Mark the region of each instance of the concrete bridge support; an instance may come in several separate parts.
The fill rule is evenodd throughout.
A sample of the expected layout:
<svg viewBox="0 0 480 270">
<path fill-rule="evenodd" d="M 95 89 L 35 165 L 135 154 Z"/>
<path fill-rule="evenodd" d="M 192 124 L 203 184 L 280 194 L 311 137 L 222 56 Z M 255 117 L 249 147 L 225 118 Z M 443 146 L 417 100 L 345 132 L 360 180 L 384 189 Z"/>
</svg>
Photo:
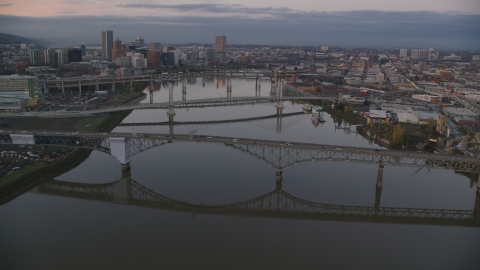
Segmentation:
<svg viewBox="0 0 480 270">
<path fill-rule="evenodd" d="M 122 178 L 113 184 L 113 198 L 113 202 L 118 203 L 128 204 L 131 197 L 131 179 L 130 164 L 128 163 L 126 164 L 121 164 L 122 172 Z"/>
<path fill-rule="evenodd" d="M 95 89 L 97 91 L 99 91 L 99 82 L 100 81 L 96 80 Z"/>
<path fill-rule="evenodd" d="M 256 77 L 255 90 L 255 96 L 260 96 L 260 90 L 261 88 L 260 79 L 257 73 Z"/>
<path fill-rule="evenodd" d="M 383 174 L 383 170 L 384 166 L 383 164 L 380 164 L 378 168 L 377 180 L 376 185 L 377 189 L 382 189 Z"/>
<path fill-rule="evenodd" d="M 78 85 L 79 91 L 79 95 L 82 95 L 82 88 L 81 81 L 80 79 Z"/>
<path fill-rule="evenodd" d="M 376 188 L 375 197 L 375 201 L 374 205 L 375 211 L 379 211 L 381 198 L 382 189 L 380 188 Z"/>
<path fill-rule="evenodd" d="M 150 86 L 150 91 L 153 91 L 154 89 L 153 76 L 150 78 L 150 85 L 149 88 Z"/>
<path fill-rule="evenodd" d="M 282 123 L 283 115 L 282 117 L 283 112 L 283 108 L 277 108 L 277 133 L 281 134 L 282 128 Z"/>
<path fill-rule="evenodd" d="M 478 195 L 479 193 L 480 195 L 480 172 L 479 175 L 477 182 L 477 190 L 476 190 Z"/>
<path fill-rule="evenodd" d="M 44 160 L 48 160 L 50 159 L 49 152 L 49 146 L 47 145 L 43 146 L 42 147 L 43 158 Z"/>
<path fill-rule="evenodd" d="M 226 78 L 227 88 L 227 97 L 231 97 L 232 95 L 232 91 L 231 78 Z"/>
<path fill-rule="evenodd" d="M 115 81 L 113 78 L 112 82 L 112 86 L 111 89 L 112 87 L 112 92 L 115 92 L 116 88 L 115 90 Z"/>
<path fill-rule="evenodd" d="M 62 80 L 62 87 L 61 85 L 62 93 L 63 95 L 65 92 L 64 83 Z"/>
<path fill-rule="evenodd" d="M 133 91 L 133 77 L 130 77 L 130 90 Z"/>
<path fill-rule="evenodd" d="M 186 93 L 187 95 L 186 88 L 187 90 L 186 83 L 186 78 L 185 76 L 182 80 L 182 100 L 185 101 L 186 99 Z"/>
</svg>

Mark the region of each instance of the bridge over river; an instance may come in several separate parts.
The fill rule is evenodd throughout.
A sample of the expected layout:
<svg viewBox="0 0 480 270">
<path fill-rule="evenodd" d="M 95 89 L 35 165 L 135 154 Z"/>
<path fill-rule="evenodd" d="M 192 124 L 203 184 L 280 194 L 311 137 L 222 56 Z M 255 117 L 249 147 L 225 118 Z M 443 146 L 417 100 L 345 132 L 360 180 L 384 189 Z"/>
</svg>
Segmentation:
<svg viewBox="0 0 480 270">
<path fill-rule="evenodd" d="M 232 215 L 241 216 L 292 219 L 322 220 L 337 221 L 413 224 L 449 226 L 457 226 L 480 227 L 480 193 L 476 195 L 474 210 L 423 209 L 415 208 L 380 207 L 381 189 L 376 189 L 374 206 L 356 206 L 327 204 L 310 201 L 295 197 L 282 189 L 282 172 L 276 172 L 276 186 L 275 190 L 249 200 L 221 205 L 212 205 L 194 204 L 169 198 L 145 187 L 131 178 L 129 165 L 122 165 L 122 178 L 116 182 L 101 184 L 89 184 L 77 183 L 54 180 L 41 184 L 31 191 L 37 193 L 103 202 L 125 204 L 140 207 L 154 208 L 162 210 L 188 212 L 194 214 Z"/>
<path fill-rule="evenodd" d="M 475 158 L 463 156 L 446 155 L 388 150 L 382 150 L 369 148 L 336 146 L 296 142 L 287 142 L 246 138 L 236 138 L 220 136 L 201 136 L 189 134 L 146 134 L 124 133 L 92 133 L 88 132 L 82 133 L 75 132 L 59 133 L 51 132 L 11 134 L 2 132 L 0 138 L 3 142 L 15 144 L 35 144 L 44 146 L 45 156 L 48 156 L 48 145 L 59 145 L 88 148 L 104 152 L 114 157 L 122 164 L 128 164 L 133 156 L 151 148 L 178 141 L 196 141 L 202 143 L 220 144 L 231 149 L 245 153 L 267 164 L 276 170 L 280 171 L 300 163 L 316 161 L 329 162 L 338 162 L 372 164 L 378 164 L 377 187 L 381 188 L 382 184 L 384 166 L 400 166 L 430 169 L 437 169 L 476 173 L 480 172 L 480 162 Z M 477 191 L 480 192 L 480 180 L 477 185 Z"/>
</svg>

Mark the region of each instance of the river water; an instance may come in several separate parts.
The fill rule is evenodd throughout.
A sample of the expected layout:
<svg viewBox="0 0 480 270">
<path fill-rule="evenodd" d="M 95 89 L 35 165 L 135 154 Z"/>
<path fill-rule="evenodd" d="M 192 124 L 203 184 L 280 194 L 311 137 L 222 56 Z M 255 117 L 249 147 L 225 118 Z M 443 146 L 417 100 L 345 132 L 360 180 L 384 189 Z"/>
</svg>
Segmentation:
<svg viewBox="0 0 480 270">
<path fill-rule="evenodd" d="M 90 196 L 76 197 L 67 192 L 53 195 L 34 189 L 1 206 L 0 211 L 0 269 L 274 269 L 479 269 L 480 232 L 479 228 L 310 220 L 280 217 L 221 215 L 173 211 L 95 200 Z M 176 142 L 148 150 L 131 158 L 131 179 L 153 192 L 181 202 L 199 205 L 223 205 L 246 201 L 272 192 L 276 187 L 276 169 L 250 155 L 222 145 L 190 142 Z M 339 162 L 306 162 L 284 169 L 282 175 L 282 190 L 297 198 L 320 203 L 354 206 L 373 206 L 375 202 L 377 166 Z M 415 174 L 416 168 L 391 167 L 385 166 L 380 207 L 391 207 L 472 210 L 475 202 L 475 189 L 466 177 L 445 170 L 421 170 Z M 307 142 L 351 146 L 381 148 L 352 132 L 335 129 L 331 117 L 325 113 L 326 122 L 314 127 L 308 114 L 300 114 L 281 118 L 272 118 L 242 122 L 174 125 L 174 133 L 229 136 L 243 138 L 272 139 L 287 142 Z M 93 186 L 114 182 L 122 178 L 122 168 L 115 158 L 100 152 L 93 152 L 81 165 L 55 179 L 64 182 L 89 184 Z M 272 115 L 277 112 L 272 103 L 240 106 L 187 109 L 176 109 L 175 121 L 229 120 Z M 226 92 L 226 84 L 198 80 L 187 85 L 187 98 L 206 98 Z M 124 123 L 164 122 L 168 120 L 165 110 L 136 110 L 125 119 Z M 114 131 L 169 133 L 169 125 L 145 125 L 141 126 L 119 126 Z M 233 80 L 233 95 L 254 95 L 255 81 Z M 168 100 L 168 90 L 163 87 L 153 94 L 154 103 Z M 284 102 L 283 114 L 301 111 L 301 104 Z M 174 90 L 176 100 L 181 99 L 181 85 L 175 85 Z M 268 94 L 270 84 L 262 83 L 262 91 Z"/>
</svg>

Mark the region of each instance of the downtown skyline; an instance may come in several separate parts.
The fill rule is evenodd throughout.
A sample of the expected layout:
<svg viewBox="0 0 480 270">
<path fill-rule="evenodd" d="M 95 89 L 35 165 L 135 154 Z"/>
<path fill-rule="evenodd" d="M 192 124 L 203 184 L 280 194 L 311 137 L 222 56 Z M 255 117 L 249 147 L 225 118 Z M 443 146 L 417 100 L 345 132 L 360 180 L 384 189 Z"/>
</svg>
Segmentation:
<svg viewBox="0 0 480 270">
<path fill-rule="evenodd" d="M 252 1 L 243 1 L 241 6 L 231 1 L 205 1 L 192 3 L 185 1 L 165 2 L 145 0 L 141 2 L 125 3 L 115 1 L 60 1 L 50 0 L 32 1 L 28 0 L 14 1 L 2 0 L 0 6 L 0 32 L 35 38 L 42 38 L 58 44 L 100 44 L 99 34 L 91 29 L 112 29 L 115 35 L 126 41 L 132 40 L 137 36 L 143 36 L 147 42 L 161 42 L 165 44 L 205 43 L 212 44 L 215 35 L 228 35 L 230 44 L 358 46 L 367 47 L 404 47 L 408 48 L 423 47 L 433 47 L 441 49 L 480 49 L 480 2 L 468 0 L 458 1 L 423 1 L 418 3 L 414 1 L 362 1 L 362 6 L 356 1 L 327 1 L 320 3 L 308 1 L 298 1 L 293 4 L 287 1 L 265 2 L 258 4 Z"/>
</svg>

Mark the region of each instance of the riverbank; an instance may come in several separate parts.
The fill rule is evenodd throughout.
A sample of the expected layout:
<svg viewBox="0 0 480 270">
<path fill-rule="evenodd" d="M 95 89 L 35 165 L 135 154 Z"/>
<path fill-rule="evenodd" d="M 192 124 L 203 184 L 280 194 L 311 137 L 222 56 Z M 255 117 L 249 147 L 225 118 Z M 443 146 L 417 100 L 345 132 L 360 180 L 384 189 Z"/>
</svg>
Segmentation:
<svg viewBox="0 0 480 270">
<path fill-rule="evenodd" d="M 43 161 L 38 161 L 6 176 L 0 178 L 0 204 L 4 203 L 12 199 L 44 181 L 58 176 L 67 172 L 77 166 L 89 156 L 92 150 L 78 148 L 62 160 L 50 165 Z M 103 116 L 90 117 L 83 119 L 62 119 L 69 125 L 62 125 L 62 129 L 67 127 L 69 131 L 87 131 L 109 132 L 124 120 L 131 112 L 130 110 L 111 113 Z M 124 104 L 139 97 L 139 95 L 131 95 L 129 98 L 124 100 Z M 42 119 L 43 121 L 48 120 L 57 125 L 59 131 L 58 119 Z M 49 130 L 45 128 L 41 130 Z"/>
</svg>

